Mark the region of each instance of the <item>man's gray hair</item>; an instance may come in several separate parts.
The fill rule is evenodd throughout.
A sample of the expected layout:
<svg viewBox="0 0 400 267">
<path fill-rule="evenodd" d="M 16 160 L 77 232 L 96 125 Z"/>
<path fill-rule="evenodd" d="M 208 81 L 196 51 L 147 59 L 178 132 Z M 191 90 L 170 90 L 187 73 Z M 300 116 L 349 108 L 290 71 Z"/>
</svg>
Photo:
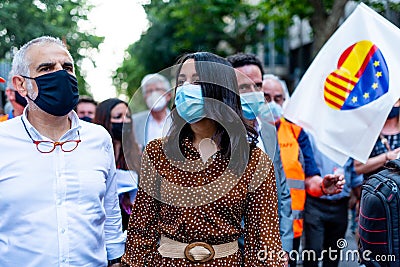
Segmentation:
<svg viewBox="0 0 400 267">
<path fill-rule="evenodd" d="M 170 83 L 166 77 L 162 75 L 157 73 L 152 73 L 154 74 L 149 74 L 145 76 L 144 77 L 141 82 L 141 87 L 143 96 L 145 95 L 147 86 L 151 84 L 158 83 L 160 82 L 163 83 L 164 89 L 166 92 L 171 89 L 171 87 Z"/>
<path fill-rule="evenodd" d="M 14 56 L 12 64 L 12 72 L 16 75 L 21 75 L 28 76 L 30 75 L 29 71 L 29 67 L 31 63 L 29 59 L 25 57 L 28 50 L 32 45 L 51 44 L 56 44 L 60 46 L 65 49 L 68 54 L 71 58 L 72 60 L 72 57 L 64 43 L 58 38 L 53 37 L 49 36 L 43 36 L 36 38 L 28 42 L 21 47 Z"/>
<path fill-rule="evenodd" d="M 27 52 L 32 45 L 52 44 L 56 44 L 65 49 L 65 50 L 73 61 L 72 57 L 64 43 L 58 38 L 53 37 L 49 36 L 41 36 L 30 41 L 23 45 L 17 52 L 14 56 L 12 64 L 12 68 L 11 72 L 15 75 L 22 75 L 30 77 L 29 67 L 32 62 L 26 56 Z M 28 81 L 27 84 L 28 93 L 33 94 L 31 81 Z"/>
<path fill-rule="evenodd" d="M 286 82 L 282 79 L 281 79 L 277 76 L 273 74 L 265 74 L 263 77 L 263 81 L 270 80 L 274 80 L 280 82 L 281 85 L 284 93 L 285 101 L 289 100 L 290 97 Z"/>
</svg>

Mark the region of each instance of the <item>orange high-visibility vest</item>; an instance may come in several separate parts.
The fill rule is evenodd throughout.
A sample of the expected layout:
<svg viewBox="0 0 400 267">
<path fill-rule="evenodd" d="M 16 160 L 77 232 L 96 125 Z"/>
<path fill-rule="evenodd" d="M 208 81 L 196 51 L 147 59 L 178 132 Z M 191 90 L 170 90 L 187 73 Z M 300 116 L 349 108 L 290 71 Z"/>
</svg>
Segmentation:
<svg viewBox="0 0 400 267">
<path fill-rule="evenodd" d="M 8 120 L 8 115 L 7 114 L 5 115 L 0 115 L 0 122 L 2 122 Z"/>
<path fill-rule="evenodd" d="M 293 224 L 294 238 L 301 237 L 303 230 L 303 213 L 306 196 L 305 189 L 305 174 L 301 162 L 299 161 L 300 149 L 298 139 L 302 128 L 292 123 L 288 122 L 283 118 L 280 121 L 280 125 L 277 132 L 281 155 L 281 159 L 284 171 L 287 178 L 287 183 L 290 190 L 292 204 Z"/>
</svg>

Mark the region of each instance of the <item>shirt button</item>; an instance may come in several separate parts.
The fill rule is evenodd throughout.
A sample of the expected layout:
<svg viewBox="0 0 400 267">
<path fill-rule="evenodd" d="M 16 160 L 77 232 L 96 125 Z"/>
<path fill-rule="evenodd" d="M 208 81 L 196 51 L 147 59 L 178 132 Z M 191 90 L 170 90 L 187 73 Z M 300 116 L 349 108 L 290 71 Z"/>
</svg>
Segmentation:
<svg viewBox="0 0 400 267">
<path fill-rule="evenodd" d="M 63 227 L 61 230 L 61 233 L 65 233 L 65 229 Z"/>
<path fill-rule="evenodd" d="M 56 201 L 57 205 L 61 205 L 62 203 L 63 202 L 59 199 Z"/>
<path fill-rule="evenodd" d="M 66 262 L 66 258 L 63 258 L 62 261 L 64 264 Z"/>
</svg>

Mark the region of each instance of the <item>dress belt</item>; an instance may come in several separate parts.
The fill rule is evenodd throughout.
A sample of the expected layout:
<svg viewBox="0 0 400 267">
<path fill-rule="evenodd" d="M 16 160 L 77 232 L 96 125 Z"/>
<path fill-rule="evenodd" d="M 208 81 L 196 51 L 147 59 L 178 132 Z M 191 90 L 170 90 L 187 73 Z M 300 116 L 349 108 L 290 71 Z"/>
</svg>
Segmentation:
<svg viewBox="0 0 400 267">
<path fill-rule="evenodd" d="M 185 258 L 192 262 L 198 262 L 202 263 L 207 262 L 215 258 L 221 258 L 226 257 L 233 254 L 237 252 L 239 248 L 237 240 L 232 242 L 216 245 L 210 245 L 204 242 L 182 243 L 171 239 L 161 234 L 160 245 L 158 251 L 163 257 L 172 258 Z"/>
</svg>

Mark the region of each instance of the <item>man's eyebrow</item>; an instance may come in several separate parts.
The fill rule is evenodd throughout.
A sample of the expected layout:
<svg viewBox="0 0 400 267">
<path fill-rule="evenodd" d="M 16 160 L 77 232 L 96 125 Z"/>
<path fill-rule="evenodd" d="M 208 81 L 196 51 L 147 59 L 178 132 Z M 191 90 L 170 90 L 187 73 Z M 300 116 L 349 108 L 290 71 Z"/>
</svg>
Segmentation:
<svg viewBox="0 0 400 267">
<path fill-rule="evenodd" d="M 43 67 L 51 67 L 55 65 L 55 63 L 53 62 L 49 62 L 47 63 L 43 63 L 39 64 L 39 65 L 36 69 L 36 71 L 38 71 Z"/>
</svg>

